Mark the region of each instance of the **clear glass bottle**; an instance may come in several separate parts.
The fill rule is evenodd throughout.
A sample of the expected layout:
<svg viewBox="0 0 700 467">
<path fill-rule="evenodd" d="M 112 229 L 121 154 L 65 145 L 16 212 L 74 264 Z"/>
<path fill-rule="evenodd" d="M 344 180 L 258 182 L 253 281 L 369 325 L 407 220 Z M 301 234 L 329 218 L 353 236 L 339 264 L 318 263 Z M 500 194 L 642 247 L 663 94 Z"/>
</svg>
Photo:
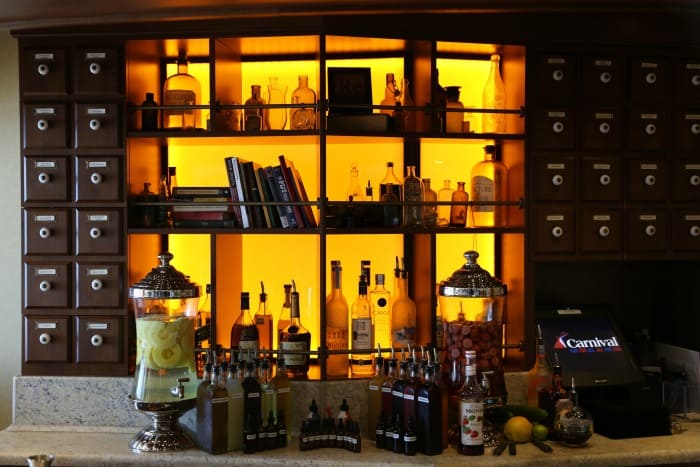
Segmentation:
<svg viewBox="0 0 700 467">
<path fill-rule="evenodd" d="M 533 366 L 527 373 L 527 397 L 528 405 L 537 406 L 539 401 L 540 393 L 546 391 L 547 387 L 551 385 L 552 379 L 552 371 L 546 359 L 545 350 L 545 342 L 541 334 L 541 330 L 538 325 L 538 334 L 536 338 L 536 357 Z"/>
<path fill-rule="evenodd" d="M 177 73 L 170 76 L 165 80 L 163 90 L 163 106 L 195 106 L 200 105 L 201 93 L 201 87 L 199 81 L 193 76 L 188 73 L 188 61 L 184 51 L 180 51 L 177 63 Z M 162 114 L 163 118 L 163 128 L 170 129 L 189 129 L 201 128 L 200 123 L 200 110 L 193 108 L 191 109 L 180 109 L 164 110 Z"/>
<path fill-rule="evenodd" d="M 383 99 L 381 100 L 380 105 L 385 106 L 396 106 L 400 92 L 397 88 L 397 84 L 395 80 L 395 77 L 394 73 L 386 73 L 386 81 L 385 94 Z M 381 109 L 380 112 L 386 114 L 390 116 L 394 116 L 395 108 L 390 109 Z"/>
<path fill-rule="evenodd" d="M 438 226 L 445 226 L 449 225 L 450 221 L 451 206 L 447 204 L 440 204 L 437 209 L 438 213 L 438 217 L 437 222 Z M 452 202 L 452 195 L 454 191 L 450 186 L 450 179 L 443 180 L 443 186 L 438 192 L 438 202 Z"/>
<path fill-rule="evenodd" d="M 342 267 L 339 260 L 331 260 L 331 291 L 326 300 L 326 343 L 329 350 L 348 350 L 348 319 L 349 310 L 347 302 L 342 292 Z M 348 354 L 334 354 L 328 356 L 326 369 L 328 376 L 339 377 L 347 377 L 348 373 Z"/>
<path fill-rule="evenodd" d="M 466 225 L 468 208 L 468 204 L 469 197 L 465 190 L 465 182 L 459 180 L 457 190 L 452 193 L 452 203 L 450 213 L 450 226 L 463 227 Z"/>
<path fill-rule="evenodd" d="M 280 84 L 278 76 L 271 76 L 269 79 L 267 98 L 267 105 L 284 105 L 286 101 L 287 85 Z M 285 108 L 281 108 L 271 107 L 266 109 L 267 130 L 282 130 L 286 127 L 288 110 Z"/>
<path fill-rule="evenodd" d="M 275 344 L 275 348 L 280 348 L 281 336 L 282 331 L 288 327 L 291 321 L 291 300 L 292 284 L 284 284 L 284 301 L 278 316 L 277 325 L 277 332 Z"/>
<path fill-rule="evenodd" d="M 253 352 L 259 350 L 259 338 L 258 329 L 250 314 L 249 305 L 249 292 L 241 292 L 241 296 L 240 307 L 241 311 L 232 328 L 231 333 L 231 346 L 232 351 L 243 352 L 249 351 Z"/>
<path fill-rule="evenodd" d="M 496 159 L 496 146 L 487 144 L 484 148 L 484 160 L 476 164 L 471 170 L 470 195 L 470 200 L 489 203 L 506 201 L 508 197 L 508 170 L 504 163 Z M 481 205 L 472 205 L 470 218 L 472 227 L 503 227 L 508 225 L 508 216 L 507 205 L 483 204 Z"/>
<path fill-rule="evenodd" d="M 243 125 L 244 131 L 249 132 L 261 131 L 266 129 L 263 108 L 261 107 L 245 107 L 243 115 Z M 245 105 L 248 106 L 261 106 L 265 103 L 261 95 L 261 85 L 251 85 L 251 96 L 246 100 Z"/>
<path fill-rule="evenodd" d="M 374 372 L 373 377 L 369 379 L 368 386 L 368 406 L 367 419 L 368 423 L 374 423 L 382 418 L 382 385 L 386 377 L 384 371 L 384 359 L 379 350 L 375 358 Z M 370 440 L 375 440 L 377 432 L 368 425 L 368 429 L 367 433 Z"/>
<path fill-rule="evenodd" d="M 290 109 L 290 114 L 291 130 L 307 130 L 316 128 L 316 112 L 315 107 L 302 107 L 300 108 L 294 108 Z M 291 104 L 309 104 L 316 105 L 316 94 L 314 90 L 308 87 L 308 75 L 299 75 L 298 80 L 298 87 L 292 92 L 291 99 Z"/>
<path fill-rule="evenodd" d="M 242 384 L 242 369 L 239 363 L 231 361 L 229 365 L 226 386 L 229 398 L 228 403 L 228 451 L 238 451 L 243 449 L 244 392 Z"/>
<path fill-rule="evenodd" d="M 352 339 L 351 341 L 352 349 L 372 349 L 374 346 L 374 324 L 372 318 L 374 314 L 373 308 L 368 296 L 367 281 L 366 276 L 361 274 L 358 285 L 358 294 L 351 307 Z M 372 358 L 372 354 L 358 354 L 352 353 L 350 362 L 352 374 L 357 375 L 372 375 L 374 371 Z"/>
<path fill-rule="evenodd" d="M 403 185 L 402 198 L 405 203 L 423 203 L 423 185 L 420 179 L 416 176 L 415 166 L 409 165 L 407 168 L 407 175 L 404 180 Z M 423 213 L 423 204 L 404 204 L 403 214 L 404 226 L 417 226 L 422 225 Z"/>
<path fill-rule="evenodd" d="M 261 292 L 259 296 L 259 304 L 258 309 L 254 317 L 254 320 L 258 330 L 260 348 L 270 350 L 273 348 L 273 320 L 272 316 L 267 309 L 267 295 L 264 290 L 264 285 L 261 280 Z"/>
<path fill-rule="evenodd" d="M 460 431 L 460 438 L 458 452 L 464 455 L 484 455 L 484 450 L 483 424 L 484 420 L 484 398 L 481 384 L 479 384 L 477 376 L 477 364 L 476 351 L 470 350 L 465 350 L 465 357 L 466 361 L 465 368 L 465 381 L 460 391 L 459 415 Z"/>
<path fill-rule="evenodd" d="M 505 86 L 500 71 L 500 56 L 495 54 L 490 56 L 490 68 L 489 75 L 483 89 L 482 96 L 482 108 L 486 110 L 504 110 L 506 107 L 506 95 Z M 482 133 L 506 133 L 506 113 L 484 113 L 482 116 Z"/>
<path fill-rule="evenodd" d="M 158 123 L 159 111 L 156 109 L 147 108 L 150 107 L 154 107 L 158 105 L 154 97 L 154 93 L 146 93 L 146 99 L 141 103 L 142 107 L 145 107 L 141 111 L 141 131 L 153 131 L 157 130 L 159 125 Z"/>
<path fill-rule="evenodd" d="M 290 302 L 291 302 L 290 323 L 280 334 L 280 343 L 278 348 L 285 353 L 285 367 L 288 377 L 295 379 L 306 379 L 309 367 L 309 354 L 303 354 L 289 353 L 289 351 L 310 351 L 311 334 L 301 323 L 300 316 L 299 294 L 293 285 Z"/>
<path fill-rule="evenodd" d="M 364 201 L 364 195 L 363 190 L 360 185 L 359 176 L 359 170 L 356 163 L 353 162 L 351 165 L 349 182 L 347 191 L 346 200 L 351 201 Z"/>
<path fill-rule="evenodd" d="M 380 273 L 375 275 L 375 286 L 369 293 L 371 303 L 374 310 L 374 322 L 375 344 L 386 347 L 391 346 L 391 292 L 385 288 L 385 275 Z"/>
<path fill-rule="evenodd" d="M 448 111 L 446 113 L 446 132 L 451 133 L 461 133 L 463 130 L 464 113 L 461 111 L 465 108 L 460 100 L 460 86 L 446 86 L 446 106 Z"/>
<path fill-rule="evenodd" d="M 392 305 L 392 320 L 391 324 L 392 330 L 392 347 L 396 348 L 410 346 L 415 346 L 416 328 L 416 303 L 408 296 L 408 287 L 407 272 L 404 268 L 398 271 L 398 276 L 396 282 L 397 287 Z"/>
<path fill-rule="evenodd" d="M 425 204 L 423 208 L 423 225 L 427 227 L 434 227 L 437 223 L 437 205 L 432 203 L 437 202 L 437 193 L 431 187 L 431 182 L 430 178 L 422 178 L 423 190 L 423 196 Z"/>
</svg>

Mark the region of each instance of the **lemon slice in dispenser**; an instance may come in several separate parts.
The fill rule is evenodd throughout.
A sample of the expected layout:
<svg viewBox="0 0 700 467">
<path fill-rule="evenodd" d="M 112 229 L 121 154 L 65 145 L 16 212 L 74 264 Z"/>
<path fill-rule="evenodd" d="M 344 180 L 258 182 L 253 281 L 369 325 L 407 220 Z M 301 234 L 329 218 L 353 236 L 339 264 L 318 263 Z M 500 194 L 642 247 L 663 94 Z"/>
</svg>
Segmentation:
<svg viewBox="0 0 700 467">
<path fill-rule="evenodd" d="M 168 348 L 153 348 L 151 351 L 151 357 L 157 368 L 170 369 L 180 366 L 183 354 L 181 346 L 178 343 Z"/>
</svg>

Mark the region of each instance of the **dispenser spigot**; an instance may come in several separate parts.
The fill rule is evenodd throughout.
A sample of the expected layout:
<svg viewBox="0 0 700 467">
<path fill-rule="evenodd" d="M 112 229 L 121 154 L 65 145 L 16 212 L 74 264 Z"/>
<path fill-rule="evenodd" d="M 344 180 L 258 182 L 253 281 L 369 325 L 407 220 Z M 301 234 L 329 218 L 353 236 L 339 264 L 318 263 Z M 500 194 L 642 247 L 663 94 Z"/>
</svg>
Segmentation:
<svg viewBox="0 0 700 467">
<path fill-rule="evenodd" d="M 170 389 L 171 394 L 174 396 L 180 398 L 178 399 L 183 399 L 185 394 L 185 388 L 183 384 L 190 381 L 190 379 L 186 377 L 176 379 L 178 384 Z"/>
</svg>

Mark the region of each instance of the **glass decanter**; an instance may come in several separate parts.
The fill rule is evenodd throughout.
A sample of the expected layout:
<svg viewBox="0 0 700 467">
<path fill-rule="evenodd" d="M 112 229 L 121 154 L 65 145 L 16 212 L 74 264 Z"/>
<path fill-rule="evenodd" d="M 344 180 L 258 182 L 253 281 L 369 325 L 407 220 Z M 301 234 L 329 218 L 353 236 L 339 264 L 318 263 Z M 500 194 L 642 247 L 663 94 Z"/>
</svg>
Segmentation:
<svg viewBox="0 0 700 467">
<path fill-rule="evenodd" d="M 291 108 L 290 113 L 291 130 L 307 130 L 316 128 L 316 111 L 314 107 L 302 107 L 300 108 Z M 314 90 L 308 87 L 308 75 L 299 75 L 298 80 L 298 87 L 292 92 L 291 99 L 291 104 L 316 104 L 316 94 Z"/>
</svg>

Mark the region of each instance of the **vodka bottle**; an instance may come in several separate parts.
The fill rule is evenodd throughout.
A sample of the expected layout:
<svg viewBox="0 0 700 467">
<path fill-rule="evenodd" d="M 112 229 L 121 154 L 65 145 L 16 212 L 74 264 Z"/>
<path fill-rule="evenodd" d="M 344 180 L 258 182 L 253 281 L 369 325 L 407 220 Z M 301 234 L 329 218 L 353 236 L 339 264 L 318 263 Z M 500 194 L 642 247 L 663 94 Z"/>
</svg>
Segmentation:
<svg viewBox="0 0 700 467">
<path fill-rule="evenodd" d="M 374 347 L 374 325 L 372 321 L 373 309 L 368 296 L 367 283 L 365 276 L 361 274 L 358 286 L 358 294 L 351 307 L 352 337 L 352 349 L 370 349 Z M 353 374 L 358 375 L 373 375 L 372 356 L 367 354 L 359 354 L 353 353 L 351 357 L 351 369 Z"/>
<path fill-rule="evenodd" d="M 387 347 L 391 345 L 391 293 L 385 287 L 385 274 L 375 274 L 375 286 L 370 292 L 370 301 L 374 310 L 374 325 L 375 341 L 376 345 Z"/>
<path fill-rule="evenodd" d="M 416 324 L 416 303 L 408 296 L 407 283 L 407 271 L 404 269 L 398 272 L 396 292 L 394 300 L 392 304 L 392 347 L 398 347 L 415 346 Z"/>
</svg>

